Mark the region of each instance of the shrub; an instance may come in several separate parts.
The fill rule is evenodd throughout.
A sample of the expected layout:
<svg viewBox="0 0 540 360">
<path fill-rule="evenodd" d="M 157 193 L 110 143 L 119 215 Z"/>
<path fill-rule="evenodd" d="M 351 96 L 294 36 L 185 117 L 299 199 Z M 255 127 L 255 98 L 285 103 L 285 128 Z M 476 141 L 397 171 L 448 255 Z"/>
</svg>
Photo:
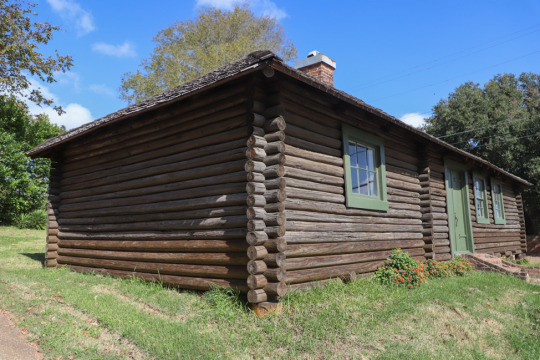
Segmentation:
<svg viewBox="0 0 540 360">
<path fill-rule="evenodd" d="M 382 268 L 378 269 L 375 275 L 375 278 L 384 284 L 392 284 L 402 286 L 408 288 L 418 287 L 425 279 L 424 266 L 415 259 L 411 257 L 408 253 L 401 251 L 401 249 L 394 249 L 386 264 Z"/>
<path fill-rule="evenodd" d="M 427 279 L 435 279 L 454 276 L 462 276 L 466 273 L 472 270 L 472 264 L 460 257 L 456 257 L 448 262 L 441 262 L 431 259 L 425 262 L 419 262 L 408 254 L 399 249 L 395 249 L 383 267 L 379 268 L 375 274 L 375 278 L 380 282 L 384 284 L 403 286 L 407 288 L 413 288 L 418 286 Z"/>
<path fill-rule="evenodd" d="M 33 211 L 29 213 L 19 215 L 19 217 L 16 226 L 21 229 L 31 229 L 44 230 L 46 229 L 47 217 L 46 211 L 41 209 Z"/>
<path fill-rule="evenodd" d="M 448 262 L 450 269 L 451 273 L 457 276 L 463 276 L 468 272 L 472 271 L 472 264 L 461 257 L 457 257 L 452 259 Z"/>
</svg>

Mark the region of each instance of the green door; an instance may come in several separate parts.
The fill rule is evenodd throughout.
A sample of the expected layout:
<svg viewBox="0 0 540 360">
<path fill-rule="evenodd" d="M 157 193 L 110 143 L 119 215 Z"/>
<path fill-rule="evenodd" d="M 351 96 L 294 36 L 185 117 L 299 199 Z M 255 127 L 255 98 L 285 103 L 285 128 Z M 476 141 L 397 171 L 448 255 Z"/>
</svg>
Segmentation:
<svg viewBox="0 0 540 360">
<path fill-rule="evenodd" d="M 466 169 L 458 164 L 446 161 L 445 164 L 445 172 L 447 196 L 447 204 L 449 231 L 452 255 L 457 255 L 465 253 L 472 253 L 474 250 L 471 219 L 470 212 Z"/>
</svg>

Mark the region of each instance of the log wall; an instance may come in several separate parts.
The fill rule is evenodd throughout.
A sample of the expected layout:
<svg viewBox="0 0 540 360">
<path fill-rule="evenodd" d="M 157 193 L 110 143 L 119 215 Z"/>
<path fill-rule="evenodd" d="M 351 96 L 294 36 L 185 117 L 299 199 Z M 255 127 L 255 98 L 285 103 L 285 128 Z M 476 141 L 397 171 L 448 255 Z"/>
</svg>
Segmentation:
<svg viewBox="0 0 540 360">
<path fill-rule="evenodd" d="M 404 131 L 383 129 L 378 121 L 358 112 L 337 111 L 331 102 L 288 82 L 280 86 L 279 103 L 283 106 L 282 115 L 286 122 L 283 168 L 286 187 L 285 213 L 286 217 L 286 231 L 284 237 L 286 243 L 285 258 L 286 280 L 290 288 L 302 287 L 311 282 L 334 277 L 373 272 L 381 266 L 394 248 L 399 247 L 420 259 L 425 259 L 426 252 L 423 237 L 423 220 L 421 200 L 422 187 L 419 176 L 418 144 L 414 143 Z M 374 133 L 383 138 L 385 143 L 388 203 L 390 209 L 386 212 L 347 208 L 345 204 L 342 133 L 341 125 L 344 121 L 365 131 Z"/>
<path fill-rule="evenodd" d="M 430 194 L 429 203 L 432 221 L 432 235 L 433 259 L 439 261 L 443 261 L 451 259 L 451 252 L 448 220 L 446 195 L 444 161 L 443 156 L 439 148 L 432 146 L 428 146 L 427 151 L 427 159 L 429 170 L 429 178 L 428 183 Z"/>
<path fill-rule="evenodd" d="M 469 176 L 469 194 L 471 210 L 471 219 L 472 223 L 475 252 L 486 253 L 497 256 L 509 256 L 519 254 L 526 251 L 526 245 L 524 219 L 522 211 L 521 198 L 520 194 L 515 192 L 511 184 L 506 181 L 502 181 L 504 209 L 506 224 L 495 224 L 494 217 L 490 177 L 488 174 L 484 174 L 486 181 L 486 189 L 490 224 L 479 224 L 476 220 L 476 206 L 472 176 Z"/>
<path fill-rule="evenodd" d="M 253 89 L 249 83 L 239 83 L 230 87 L 217 88 L 174 104 L 104 128 L 64 146 L 60 182 L 51 182 L 51 189 L 58 189 L 58 203 L 52 197 L 48 231 L 48 246 L 52 247 L 53 233 L 57 232 L 57 263 L 82 271 L 103 271 L 114 275 L 127 276 L 133 273 L 147 280 L 161 278 L 164 283 L 190 289 L 207 289 L 213 284 L 233 287 L 248 292 L 246 281 L 250 272 L 247 241 L 248 227 L 259 230 L 258 200 L 264 192 L 264 184 L 258 180 L 261 173 L 259 147 L 248 147 L 248 136 L 258 133 L 253 126 L 254 110 L 245 106 L 250 103 Z M 52 249 L 46 258 L 52 265 Z M 255 161 L 251 170 L 246 167 L 249 161 Z"/>
<path fill-rule="evenodd" d="M 45 267 L 56 267 L 58 264 L 57 260 L 58 256 L 58 231 L 59 233 L 58 224 L 58 210 L 60 190 L 61 163 L 57 159 L 53 158 L 51 161 L 51 167 L 49 181 L 49 194 L 47 204 L 47 217 L 46 234 Z"/>
</svg>

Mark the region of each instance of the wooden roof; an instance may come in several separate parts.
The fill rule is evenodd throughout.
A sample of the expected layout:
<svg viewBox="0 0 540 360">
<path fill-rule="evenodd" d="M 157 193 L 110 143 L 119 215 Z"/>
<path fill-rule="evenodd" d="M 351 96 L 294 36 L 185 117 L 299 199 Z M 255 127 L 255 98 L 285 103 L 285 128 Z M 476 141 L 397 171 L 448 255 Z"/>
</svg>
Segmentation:
<svg viewBox="0 0 540 360">
<path fill-rule="evenodd" d="M 227 82 L 238 77 L 269 66 L 282 73 L 292 77 L 328 94 L 370 113 L 399 127 L 403 128 L 419 137 L 439 145 L 452 152 L 482 164 L 526 186 L 531 186 L 531 183 L 502 169 L 479 157 L 457 148 L 447 143 L 409 125 L 377 108 L 376 108 L 353 96 L 315 79 L 298 70 L 287 65 L 277 56 L 269 51 L 257 51 L 240 60 L 231 63 L 188 82 L 145 100 L 127 107 L 116 112 L 66 132 L 43 143 L 25 153 L 32 158 L 49 156 L 52 151 L 59 146 L 100 128 L 144 112 L 158 108 L 205 90 Z"/>
</svg>

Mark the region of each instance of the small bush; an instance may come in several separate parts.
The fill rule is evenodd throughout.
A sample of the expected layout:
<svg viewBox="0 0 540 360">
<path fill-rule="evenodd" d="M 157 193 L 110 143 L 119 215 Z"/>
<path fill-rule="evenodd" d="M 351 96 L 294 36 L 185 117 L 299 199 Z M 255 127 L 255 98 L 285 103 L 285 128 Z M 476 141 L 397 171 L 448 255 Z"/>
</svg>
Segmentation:
<svg viewBox="0 0 540 360">
<path fill-rule="evenodd" d="M 375 276 L 381 283 L 399 285 L 408 288 L 412 288 L 420 285 L 425 280 L 424 265 L 420 263 L 415 259 L 411 257 L 408 253 L 401 251 L 401 249 L 394 249 L 386 264 L 376 272 Z"/>
<path fill-rule="evenodd" d="M 17 224 L 16 224 L 19 229 L 28 229 L 45 230 L 47 226 L 47 212 L 44 210 L 38 209 L 40 210 L 35 210 L 26 214 L 21 214 L 17 220 Z"/>
<path fill-rule="evenodd" d="M 395 249 L 387 260 L 386 264 L 377 270 L 375 277 L 378 281 L 384 284 L 403 286 L 407 288 L 413 288 L 418 286 L 427 279 L 435 279 L 456 276 L 462 276 L 466 273 L 472 271 L 472 264 L 459 257 L 454 258 L 448 262 L 439 262 L 431 259 L 425 262 L 419 262 L 406 253 L 399 249 Z"/>
</svg>

